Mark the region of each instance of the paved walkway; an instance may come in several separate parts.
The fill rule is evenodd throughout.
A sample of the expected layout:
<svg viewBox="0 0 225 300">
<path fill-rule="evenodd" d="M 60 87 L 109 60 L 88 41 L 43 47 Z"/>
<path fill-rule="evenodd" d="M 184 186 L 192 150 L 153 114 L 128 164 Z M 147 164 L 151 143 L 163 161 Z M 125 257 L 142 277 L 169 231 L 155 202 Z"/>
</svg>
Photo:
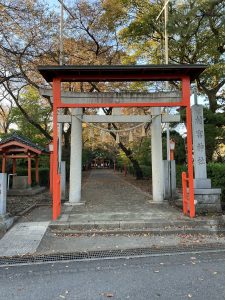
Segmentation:
<svg viewBox="0 0 225 300">
<path fill-rule="evenodd" d="M 224 245 L 224 235 L 205 236 L 201 234 L 195 235 L 191 238 L 185 233 L 202 231 L 209 232 L 217 228 L 219 220 L 215 219 L 199 218 L 193 220 L 183 216 L 182 212 L 165 203 L 160 205 L 153 204 L 151 196 L 124 180 L 123 176 L 119 174 L 114 174 L 112 170 L 93 170 L 83 184 L 82 199 L 86 204 L 82 206 L 69 206 L 63 205 L 61 218 L 55 222 L 51 222 L 50 228 L 47 229 L 51 216 L 51 207 L 46 206 L 38 207 L 25 215 L 19 221 L 0 241 L 0 257 L 5 256 L 22 255 L 36 253 L 57 253 L 78 251 L 99 250 L 124 249 L 144 247 L 148 247 L 177 246 L 181 245 L 217 243 Z M 133 235 L 134 231 L 140 233 L 140 235 Z M 162 236 L 165 231 L 166 235 Z"/>
<path fill-rule="evenodd" d="M 30 254 L 34 253 L 39 245 L 45 233 L 47 228 L 48 228 L 49 222 L 27 222 L 25 223 L 19 223 L 9 230 L 0 241 L 0 256 L 12 256 Z"/>
<path fill-rule="evenodd" d="M 123 179 L 122 176 L 115 174 L 112 170 L 104 169 L 92 170 L 82 189 L 82 201 L 86 204 L 82 206 L 66 207 L 64 213 L 61 218 L 61 221 L 74 222 L 72 221 L 81 222 L 104 221 L 118 221 L 151 220 L 155 219 L 173 220 L 183 218 L 181 211 L 177 210 L 166 203 L 162 204 L 153 204 L 151 196 Z"/>
</svg>

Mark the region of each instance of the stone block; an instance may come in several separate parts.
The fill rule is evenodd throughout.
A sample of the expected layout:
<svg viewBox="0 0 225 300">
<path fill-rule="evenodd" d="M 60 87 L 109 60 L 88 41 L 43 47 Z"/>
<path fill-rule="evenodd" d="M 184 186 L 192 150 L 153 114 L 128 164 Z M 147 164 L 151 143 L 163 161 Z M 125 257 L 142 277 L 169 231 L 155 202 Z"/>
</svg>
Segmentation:
<svg viewBox="0 0 225 300">
<path fill-rule="evenodd" d="M 213 188 L 211 189 L 194 189 L 194 194 L 197 195 L 210 195 L 217 194 L 221 194 L 221 189 L 219 188 Z"/>
<path fill-rule="evenodd" d="M 205 179 L 201 178 L 195 178 L 194 181 L 194 188 L 201 189 L 211 189 L 211 179 L 203 178 Z"/>
<path fill-rule="evenodd" d="M 6 213 L 6 207 L 7 191 L 7 174 L 5 173 L 0 173 L 0 216 L 4 216 Z"/>
<path fill-rule="evenodd" d="M 217 204 L 219 205 L 209 204 L 202 204 L 198 205 L 197 203 L 196 208 L 196 212 L 200 214 L 203 213 L 220 213 L 221 211 L 221 205 Z"/>
<path fill-rule="evenodd" d="M 25 189 L 29 188 L 28 183 L 28 176 L 14 176 L 13 178 L 13 182 L 12 189 Z"/>
</svg>

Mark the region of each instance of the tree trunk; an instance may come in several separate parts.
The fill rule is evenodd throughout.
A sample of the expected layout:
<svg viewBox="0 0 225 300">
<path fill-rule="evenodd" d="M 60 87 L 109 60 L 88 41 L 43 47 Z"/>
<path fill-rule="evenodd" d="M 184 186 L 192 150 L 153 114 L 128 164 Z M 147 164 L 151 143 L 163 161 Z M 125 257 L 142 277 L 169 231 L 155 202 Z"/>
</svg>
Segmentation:
<svg viewBox="0 0 225 300">
<path fill-rule="evenodd" d="M 129 159 L 133 166 L 135 173 L 137 181 L 138 180 L 143 179 L 143 173 L 137 160 L 133 157 L 132 152 L 131 150 L 126 148 L 125 145 L 120 142 L 118 145 L 120 148 L 125 154 L 128 159 Z M 116 135 L 112 132 L 110 132 L 111 136 L 116 140 Z"/>
<path fill-rule="evenodd" d="M 210 110 L 214 113 L 215 113 L 218 107 L 217 102 L 216 96 L 216 92 L 212 91 L 210 91 L 206 92 L 206 93 L 208 97 Z"/>
<path fill-rule="evenodd" d="M 67 131 L 63 130 L 64 141 L 64 145 L 65 149 L 70 149 L 70 142 L 71 128 L 71 124 L 69 124 L 69 129 L 68 127 Z"/>
<path fill-rule="evenodd" d="M 118 145 L 123 152 L 124 152 L 126 156 L 130 161 L 132 163 L 135 173 L 137 181 L 143 179 L 143 173 L 138 162 L 133 156 L 131 149 L 127 149 L 123 143 L 122 145 L 121 141 Z M 107 108 L 109 109 L 103 109 L 103 110 L 106 115 L 111 115 L 112 113 L 112 108 Z M 117 129 L 116 125 L 114 124 L 109 123 L 108 125 L 108 129 L 110 129 L 111 125 L 116 129 Z M 110 132 L 110 134 L 116 141 L 116 134 L 112 132 Z"/>
</svg>

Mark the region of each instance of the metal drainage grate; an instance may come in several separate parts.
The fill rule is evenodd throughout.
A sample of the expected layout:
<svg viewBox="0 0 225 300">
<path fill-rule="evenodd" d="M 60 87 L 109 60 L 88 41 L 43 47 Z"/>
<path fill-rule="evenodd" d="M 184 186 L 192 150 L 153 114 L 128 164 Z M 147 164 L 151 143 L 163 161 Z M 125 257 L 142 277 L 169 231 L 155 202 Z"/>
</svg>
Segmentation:
<svg viewBox="0 0 225 300">
<path fill-rule="evenodd" d="M 113 258 L 134 257 L 141 256 L 166 255 L 178 253 L 177 254 L 192 252 L 202 252 L 219 251 L 225 252 L 225 246 L 220 244 L 210 244 L 208 245 L 186 246 L 178 248 L 169 246 L 160 248 L 140 248 L 121 250 L 102 250 L 96 251 L 78 252 L 68 253 L 54 254 L 34 255 L 30 255 L 7 257 L 0 257 L 0 266 L 19 264 L 26 264 L 46 262 L 73 261 L 71 260 L 87 260 L 96 259 Z"/>
</svg>

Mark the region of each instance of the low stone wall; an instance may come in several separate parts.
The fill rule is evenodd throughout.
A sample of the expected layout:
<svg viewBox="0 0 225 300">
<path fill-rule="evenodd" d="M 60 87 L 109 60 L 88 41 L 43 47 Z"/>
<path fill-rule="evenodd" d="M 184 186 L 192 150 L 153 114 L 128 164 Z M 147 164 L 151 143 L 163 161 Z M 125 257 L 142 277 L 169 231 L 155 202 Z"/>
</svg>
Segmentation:
<svg viewBox="0 0 225 300">
<path fill-rule="evenodd" d="M 14 176 L 13 178 L 13 182 L 12 189 L 27 189 L 28 187 L 28 176 Z"/>
</svg>

